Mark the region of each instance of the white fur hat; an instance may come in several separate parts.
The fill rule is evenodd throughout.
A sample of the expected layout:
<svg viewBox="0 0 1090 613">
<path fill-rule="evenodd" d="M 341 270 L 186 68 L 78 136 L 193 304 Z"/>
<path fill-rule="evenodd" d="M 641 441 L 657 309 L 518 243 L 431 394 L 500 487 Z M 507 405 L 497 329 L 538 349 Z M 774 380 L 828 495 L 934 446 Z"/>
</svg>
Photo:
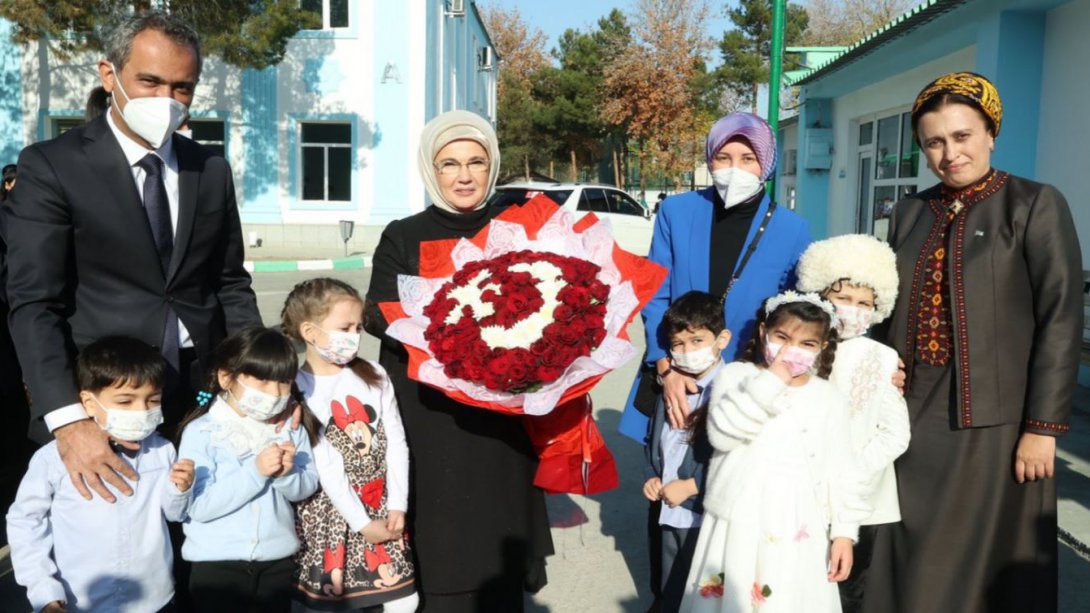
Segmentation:
<svg viewBox="0 0 1090 613">
<path fill-rule="evenodd" d="M 875 312 L 873 324 L 883 321 L 891 314 L 898 293 L 898 278 L 895 255 L 887 244 L 869 235 L 859 234 L 837 236 L 812 243 L 801 256 L 797 265 L 798 289 L 804 292 L 821 292 L 844 278 L 849 284 L 870 287 L 875 293 Z"/>
</svg>

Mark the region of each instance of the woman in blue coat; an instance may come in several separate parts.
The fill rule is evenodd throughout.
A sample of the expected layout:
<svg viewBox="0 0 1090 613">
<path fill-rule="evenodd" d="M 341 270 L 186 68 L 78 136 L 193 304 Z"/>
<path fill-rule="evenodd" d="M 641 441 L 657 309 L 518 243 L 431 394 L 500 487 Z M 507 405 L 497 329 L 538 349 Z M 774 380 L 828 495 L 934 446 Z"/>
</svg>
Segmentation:
<svg viewBox="0 0 1090 613">
<path fill-rule="evenodd" d="M 796 262 L 811 240 L 807 223 L 793 212 L 776 206 L 765 192 L 764 184 L 774 173 L 777 153 L 775 135 L 767 122 L 751 113 L 732 113 L 715 122 L 706 140 L 706 160 L 715 186 L 664 199 L 657 215 L 649 258 L 669 269 L 669 276 L 642 312 L 647 345 L 644 368 L 638 373 L 621 419 L 620 432 L 645 444 L 648 428 L 648 418 L 658 394 L 663 395 L 671 425 L 681 427 L 690 410 L 686 394 L 696 391 L 695 381 L 671 369 L 668 342 L 659 329 L 664 312 L 674 300 L 694 289 L 725 297 L 724 318 L 732 337 L 721 358 L 731 362 L 752 334 L 757 311 L 765 299 L 795 285 L 794 272 Z M 658 542 L 658 502 L 651 507 L 648 518 L 652 573 L 651 586 L 660 586 Z"/>
<path fill-rule="evenodd" d="M 642 312 L 647 346 L 645 367 L 637 377 L 620 423 L 621 432 L 642 443 L 646 437 L 649 406 L 641 409 L 636 397 L 643 377 L 658 375 L 663 385 L 651 388 L 664 395 L 673 423 L 689 414 L 685 391 L 692 381 L 670 369 L 668 342 L 658 329 L 664 313 L 673 300 L 694 289 L 726 297 L 723 314 L 732 339 L 721 355 L 729 363 L 751 336 L 757 310 L 765 299 L 793 286 L 796 262 L 811 240 L 807 222 L 793 212 L 777 206 L 766 193 L 764 184 L 774 173 L 777 155 L 775 137 L 768 123 L 754 114 L 739 112 L 720 118 L 712 127 L 706 141 L 706 159 L 715 186 L 665 199 L 656 220 L 649 258 L 669 269 L 669 276 Z"/>
</svg>

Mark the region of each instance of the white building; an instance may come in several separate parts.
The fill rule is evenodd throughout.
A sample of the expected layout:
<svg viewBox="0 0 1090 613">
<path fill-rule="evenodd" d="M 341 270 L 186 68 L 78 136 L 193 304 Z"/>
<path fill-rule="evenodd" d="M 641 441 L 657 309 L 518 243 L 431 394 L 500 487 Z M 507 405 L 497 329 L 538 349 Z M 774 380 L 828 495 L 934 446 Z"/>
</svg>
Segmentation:
<svg viewBox="0 0 1090 613">
<path fill-rule="evenodd" d="M 290 42 L 282 64 L 263 70 L 241 70 L 212 57 L 206 58 L 192 110 L 194 138 L 223 152 L 233 166 L 244 232 L 256 232 L 265 245 L 340 245 L 337 222 L 348 219 L 358 224 L 352 248 L 371 248 L 379 237 L 377 227 L 423 209 L 425 199 L 416 164 L 417 143 L 424 124 L 438 112 L 466 108 L 495 122 L 495 53 L 473 0 L 303 0 L 324 15 L 322 29 L 299 32 Z M 28 143 L 52 137 L 81 122 L 87 94 L 98 82 L 96 54 L 59 62 L 43 43 L 22 48 L 10 42 L 11 23 L 0 21 L 0 84 L 10 104 L 0 106 L 0 147 L 3 163 L 14 162 L 20 149 Z"/>
</svg>

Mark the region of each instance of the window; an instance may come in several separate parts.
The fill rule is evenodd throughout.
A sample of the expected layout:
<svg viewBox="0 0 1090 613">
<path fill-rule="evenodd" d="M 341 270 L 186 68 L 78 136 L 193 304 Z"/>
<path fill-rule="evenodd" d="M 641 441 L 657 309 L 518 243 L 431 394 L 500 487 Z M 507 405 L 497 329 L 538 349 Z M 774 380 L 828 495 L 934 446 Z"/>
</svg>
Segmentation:
<svg viewBox="0 0 1090 613">
<path fill-rule="evenodd" d="M 785 176 L 794 176 L 797 172 L 797 155 L 798 153 L 797 149 L 787 149 L 785 152 L 783 168 L 782 174 Z"/>
<path fill-rule="evenodd" d="M 352 197 L 351 183 L 352 177 L 352 133 L 351 124 L 345 123 L 314 122 L 301 124 L 300 154 L 301 162 L 302 190 L 301 196 L 303 200 L 314 201 L 350 201 Z"/>
<path fill-rule="evenodd" d="M 300 7 L 304 10 L 316 13 L 321 16 L 322 25 L 322 29 L 348 28 L 349 24 L 349 0 L 301 0 Z"/>
<path fill-rule="evenodd" d="M 581 194 L 577 210 L 582 211 L 589 211 L 599 213 L 609 213 L 607 198 L 601 189 L 584 189 Z"/>
<path fill-rule="evenodd" d="M 54 117 L 50 118 L 50 136 L 55 137 L 59 136 L 71 129 L 84 124 L 84 118 L 72 116 L 70 117 Z"/>
<path fill-rule="evenodd" d="M 624 215 L 643 217 L 645 209 L 629 196 L 620 191 L 610 190 L 603 190 L 607 196 L 608 202 L 609 212 Z"/>
<path fill-rule="evenodd" d="M 858 231 L 870 233 L 884 240 L 887 236 L 889 222 L 895 203 L 913 193 L 917 190 L 920 150 L 911 128 L 911 115 L 908 111 L 870 118 L 859 122 L 858 155 Z"/>
<path fill-rule="evenodd" d="M 192 139 L 221 156 L 225 156 L 225 146 L 226 142 L 225 123 L 223 119 L 190 119 L 189 124 L 192 135 Z"/>
</svg>

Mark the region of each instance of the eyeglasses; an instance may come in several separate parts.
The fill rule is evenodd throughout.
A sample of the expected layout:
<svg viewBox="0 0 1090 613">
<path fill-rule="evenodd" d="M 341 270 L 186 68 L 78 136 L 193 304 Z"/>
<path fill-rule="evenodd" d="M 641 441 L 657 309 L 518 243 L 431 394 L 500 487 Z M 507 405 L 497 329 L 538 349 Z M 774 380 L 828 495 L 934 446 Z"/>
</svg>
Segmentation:
<svg viewBox="0 0 1090 613">
<path fill-rule="evenodd" d="M 444 176 L 454 176 L 460 174 L 463 167 L 467 168 L 470 173 L 481 173 L 489 171 L 489 161 L 480 159 L 474 159 L 465 164 L 462 164 L 453 160 L 447 160 L 435 165 L 438 174 Z"/>
</svg>

